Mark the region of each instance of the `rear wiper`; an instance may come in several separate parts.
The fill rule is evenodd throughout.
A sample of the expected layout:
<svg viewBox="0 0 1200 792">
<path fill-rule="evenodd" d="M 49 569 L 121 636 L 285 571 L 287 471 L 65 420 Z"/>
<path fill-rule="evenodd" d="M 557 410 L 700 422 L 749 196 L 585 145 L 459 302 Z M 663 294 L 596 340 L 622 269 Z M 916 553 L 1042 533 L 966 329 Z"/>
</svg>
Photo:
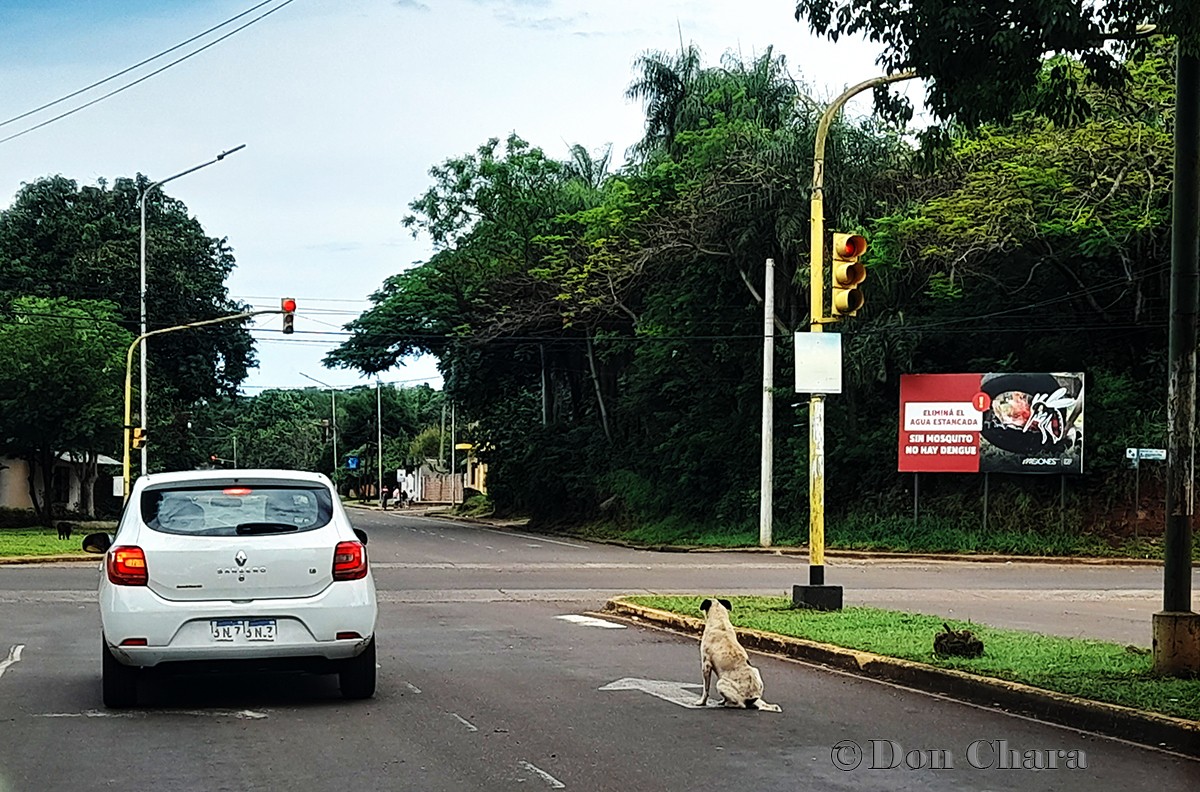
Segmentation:
<svg viewBox="0 0 1200 792">
<path fill-rule="evenodd" d="M 264 534 L 294 532 L 298 530 L 297 526 L 285 523 L 263 522 L 248 522 L 236 525 L 236 534 L 241 535 Z"/>
</svg>

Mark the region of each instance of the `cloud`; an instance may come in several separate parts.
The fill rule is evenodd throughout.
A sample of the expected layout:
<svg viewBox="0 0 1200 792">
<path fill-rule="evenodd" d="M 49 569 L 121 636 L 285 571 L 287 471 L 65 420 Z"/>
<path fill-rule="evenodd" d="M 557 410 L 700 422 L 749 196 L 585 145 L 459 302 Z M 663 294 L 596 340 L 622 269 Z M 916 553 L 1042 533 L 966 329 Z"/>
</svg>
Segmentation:
<svg viewBox="0 0 1200 792">
<path fill-rule="evenodd" d="M 394 4 L 402 8 L 410 8 L 425 12 L 427 12 L 431 10 L 429 6 L 419 0 L 394 0 Z"/>
<path fill-rule="evenodd" d="M 497 20 L 507 26 L 544 32 L 563 30 L 577 26 L 587 15 L 565 16 L 545 16 L 525 15 L 506 10 L 502 11 L 498 10 L 494 15 Z"/>
</svg>

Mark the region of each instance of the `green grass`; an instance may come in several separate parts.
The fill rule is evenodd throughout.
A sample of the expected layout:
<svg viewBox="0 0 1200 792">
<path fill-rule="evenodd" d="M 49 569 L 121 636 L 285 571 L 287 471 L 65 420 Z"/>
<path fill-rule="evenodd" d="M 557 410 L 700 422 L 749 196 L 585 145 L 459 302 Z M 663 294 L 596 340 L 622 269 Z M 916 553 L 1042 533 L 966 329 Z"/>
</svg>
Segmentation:
<svg viewBox="0 0 1200 792">
<path fill-rule="evenodd" d="M 789 599 L 772 597 L 733 597 L 732 621 L 738 626 L 840 646 L 1016 682 L 1081 697 L 1189 719 L 1200 720 L 1200 680 L 1159 679 L 1151 674 L 1151 659 L 1148 650 L 1095 640 L 1050 636 L 896 611 L 854 607 L 833 613 L 792 608 Z M 937 657 L 932 650 L 934 636 L 945 622 L 955 629 L 970 628 L 985 644 L 985 654 L 975 659 Z M 627 599 L 638 604 L 699 618 L 701 597 L 634 596 Z"/>
<path fill-rule="evenodd" d="M 56 529 L 42 527 L 34 528 L 10 528 L 0 529 L 0 557 L 29 556 L 42 556 L 66 554 L 86 555 L 81 548 L 83 537 L 89 533 L 100 531 L 111 531 L 115 529 L 116 522 L 97 522 L 91 523 L 75 524 L 81 526 L 73 530 L 71 539 L 59 539 Z"/>
</svg>

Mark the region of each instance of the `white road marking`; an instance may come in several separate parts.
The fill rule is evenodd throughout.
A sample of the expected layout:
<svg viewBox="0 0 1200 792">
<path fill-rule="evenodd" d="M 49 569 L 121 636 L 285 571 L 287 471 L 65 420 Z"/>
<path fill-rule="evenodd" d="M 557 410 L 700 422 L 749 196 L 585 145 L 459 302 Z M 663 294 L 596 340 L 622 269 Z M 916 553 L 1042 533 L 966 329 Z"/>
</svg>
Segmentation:
<svg viewBox="0 0 1200 792">
<path fill-rule="evenodd" d="M 138 718 L 153 715 L 178 715 L 194 717 L 232 717 L 245 720 L 258 720 L 268 718 L 268 714 L 264 712 L 245 710 L 240 711 L 220 710 L 127 710 L 121 711 L 99 710 L 86 710 L 81 712 L 71 713 L 44 713 L 34 716 L 46 718 Z"/>
<path fill-rule="evenodd" d="M 464 526 L 478 530 L 543 543 L 548 543 L 578 549 L 591 549 L 588 545 L 547 538 L 539 535 L 532 535 L 511 531 L 494 529 L 475 525 Z"/>
<path fill-rule="evenodd" d="M 613 691 L 634 690 L 643 692 L 685 708 L 695 709 L 700 707 L 696 702 L 698 697 L 695 690 L 704 688 L 702 684 L 696 683 L 684 683 L 669 681 L 632 678 L 623 678 L 599 688 L 600 691 Z M 710 697 L 710 706 L 715 704 Z"/>
<path fill-rule="evenodd" d="M 566 785 L 549 774 L 527 761 L 521 760 L 518 764 L 528 771 L 538 776 L 552 789 L 565 789 Z"/>
<path fill-rule="evenodd" d="M 0 662 L 0 675 L 1 677 L 7 668 L 20 661 L 24 645 L 15 645 L 10 648 L 7 659 Z"/>
<path fill-rule="evenodd" d="M 597 618 L 583 615 L 571 614 L 556 616 L 555 618 L 580 625 L 608 629 L 625 629 L 626 625 L 611 622 Z"/>
<path fill-rule="evenodd" d="M 405 686 L 412 692 L 419 695 L 422 691 L 418 688 L 410 683 L 404 682 Z"/>
<path fill-rule="evenodd" d="M 471 732 L 477 732 L 478 728 L 473 724 L 467 720 L 463 718 L 456 713 L 448 713 L 451 715 L 467 728 Z"/>
</svg>

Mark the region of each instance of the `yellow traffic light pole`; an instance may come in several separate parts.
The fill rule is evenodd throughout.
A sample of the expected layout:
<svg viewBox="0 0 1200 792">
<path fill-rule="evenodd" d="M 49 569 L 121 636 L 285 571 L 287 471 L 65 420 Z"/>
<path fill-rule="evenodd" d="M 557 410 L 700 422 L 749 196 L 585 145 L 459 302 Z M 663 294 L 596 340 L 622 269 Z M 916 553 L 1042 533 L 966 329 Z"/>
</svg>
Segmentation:
<svg viewBox="0 0 1200 792">
<path fill-rule="evenodd" d="M 824 257 L 825 245 L 823 191 L 825 144 L 832 121 L 849 99 L 867 89 L 916 77 L 914 71 L 869 79 L 848 89 L 826 108 L 818 124 L 814 148 L 814 163 L 810 212 L 810 332 L 822 332 L 824 324 L 837 320 L 827 315 L 824 308 Z M 829 600 L 819 592 L 824 592 L 824 467 L 825 449 L 824 394 L 814 393 L 810 397 L 809 421 L 810 557 L 810 575 L 809 588 L 818 587 L 803 603 L 828 610 Z M 836 610 L 841 608 L 841 589 L 836 592 Z M 794 590 L 794 601 L 800 594 L 798 585 Z"/>
<path fill-rule="evenodd" d="M 269 309 L 240 313 L 209 320 L 195 322 L 159 329 L 141 334 L 132 342 L 127 351 L 124 390 L 123 451 L 123 503 L 128 499 L 131 487 L 131 437 L 133 429 L 131 422 L 132 392 L 132 362 L 134 353 L 145 339 L 150 337 L 187 329 L 217 324 L 260 315 L 286 313 L 282 310 Z"/>
</svg>

